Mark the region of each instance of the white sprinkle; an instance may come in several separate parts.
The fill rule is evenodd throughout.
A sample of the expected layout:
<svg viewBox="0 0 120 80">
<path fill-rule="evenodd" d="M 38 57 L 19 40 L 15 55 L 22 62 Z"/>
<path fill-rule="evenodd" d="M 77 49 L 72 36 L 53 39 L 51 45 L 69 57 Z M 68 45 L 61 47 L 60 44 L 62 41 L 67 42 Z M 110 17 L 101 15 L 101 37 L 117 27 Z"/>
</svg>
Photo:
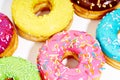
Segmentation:
<svg viewBox="0 0 120 80">
<path fill-rule="evenodd" d="M 112 1 L 107 1 L 103 3 L 106 5 L 112 3 L 110 2 Z"/>
<path fill-rule="evenodd" d="M 81 80 L 83 80 L 83 78 L 78 79 Z"/>
<path fill-rule="evenodd" d="M 43 69 L 43 67 L 41 66 L 42 71 Z"/>
<path fill-rule="evenodd" d="M 44 76 L 44 80 L 45 79 L 48 77 Z"/>
<path fill-rule="evenodd" d="M 1 18 L 0 21 L 1 22 L 2 22 Z"/>
<path fill-rule="evenodd" d="M 81 2 L 77 1 L 78 4 Z"/>
</svg>

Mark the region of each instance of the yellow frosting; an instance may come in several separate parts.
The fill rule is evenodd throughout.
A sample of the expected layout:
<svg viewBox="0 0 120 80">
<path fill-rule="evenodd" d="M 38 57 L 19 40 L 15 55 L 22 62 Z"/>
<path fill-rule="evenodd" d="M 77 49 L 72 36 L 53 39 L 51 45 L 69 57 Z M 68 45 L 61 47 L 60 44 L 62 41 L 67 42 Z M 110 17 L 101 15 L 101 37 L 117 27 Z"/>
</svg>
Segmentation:
<svg viewBox="0 0 120 80">
<path fill-rule="evenodd" d="M 12 16 L 14 21 L 18 28 L 24 32 L 33 36 L 38 37 L 42 36 L 45 37 L 49 37 L 54 34 L 65 29 L 68 25 L 72 19 L 73 15 L 73 11 L 72 4 L 70 1 L 71 0 L 13 0 L 12 5 Z M 48 2 L 50 3 L 52 7 L 51 8 L 50 13 L 42 16 L 36 16 L 34 12 L 34 8 L 36 4 L 42 3 L 43 2 Z"/>
</svg>

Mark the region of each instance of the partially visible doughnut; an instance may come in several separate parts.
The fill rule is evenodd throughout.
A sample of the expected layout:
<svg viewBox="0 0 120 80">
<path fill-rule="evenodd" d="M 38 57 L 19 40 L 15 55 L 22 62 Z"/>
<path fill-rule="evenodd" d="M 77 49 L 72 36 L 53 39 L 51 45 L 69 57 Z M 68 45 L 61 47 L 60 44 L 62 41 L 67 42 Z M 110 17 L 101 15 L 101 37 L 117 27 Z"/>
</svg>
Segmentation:
<svg viewBox="0 0 120 80">
<path fill-rule="evenodd" d="M 0 80 L 41 80 L 40 75 L 39 75 L 37 67 L 28 61 L 24 59 L 17 57 L 11 57 L 13 56 L 9 57 L 0 58 Z"/>
<path fill-rule="evenodd" d="M 104 64 L 105 63 L 103 54 L 99 45 L 97 41 L 89 34 L 85 32 L 83 32 L 71 30 L 72 31 L 64 31 L 60 33 L 55 34 L 53 37 L 46 41 L 46 42 L 40 49 L 40 51 L 37 60 L 38 65 L 37 63 L 38 68 L 40 71 L 41 76 L 43 79 L 44 80 L 79 80 L 98 80 L 100 79 L 101 71 L 102 67 Z M 73 57 L 78 61 L 78 65 L 76 67 L 70 68 L 64 65 L 62 62 L 66 57 Z"/>
<path fill-rule="evenodd" d="M 115 10 L 112 12 L 106 15 L 100 22 L 97 28 L 96 33 L 96 38 L 99 42 L 101 46 L 103 52 L 104 52 L 106 60 L 106 62 L 115 68 L 120 69 L 120 38 L 119 34 L 120 30 L 120 9 L 116 9 L 118 10 Z"/>
<path fill-rule="evenodd" d="M 75 13 L 80 16 L 85 18 L 94 19 L 100 19 L 107 13 L 115 9 L 120 8 L 120 0 L 70 0 L 73 2 L 73 6 L 75 10 Z"/>
<path fill-rule="evenodd" d="M 15 28 L 10 20 L 5 14 L 1 13 L 0 14 L 0 57 L 11 56 L 13 54 L 16 49 L 18 45 L 18 36 L 17 36 Z"/>
<path fill-rule="evenodd" d="M 73 11 L 72 2 L 71 4 L 70 0 L 64 0 L 66 1 L 60 0 L 23 0 L 17 1 L 19 0 L 13 0 L 12 5 L 12 14 L 13 20 L 16 25 L 18 31 L 21 36 L 27 39 L 35 41 L 44 41 L 50 37 L 54 34 L 63 30 L 69 27 L 70 22 L 71 23 L 73 15 Z M 50 11 L 49 13 L 41 16 L 37 16 L 36 13 L 42 10 L 46 9 L 47 7 Z"/>
</svg>

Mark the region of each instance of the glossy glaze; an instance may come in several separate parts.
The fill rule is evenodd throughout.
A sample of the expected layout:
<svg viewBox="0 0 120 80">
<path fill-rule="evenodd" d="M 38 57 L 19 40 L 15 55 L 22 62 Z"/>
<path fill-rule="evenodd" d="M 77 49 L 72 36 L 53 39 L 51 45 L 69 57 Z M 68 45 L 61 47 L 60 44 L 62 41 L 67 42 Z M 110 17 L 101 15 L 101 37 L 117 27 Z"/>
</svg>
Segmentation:
<svg viewBox="0 0 120 80">
<path fill-rule="evenodd" d="M 71 1 L 79 6 L 89 10 L 98 11 L 99 11 L 103 10 L 108 9 L 117 5 L 120 1 L 118 0 L 71 0 Z"/>
</svg>

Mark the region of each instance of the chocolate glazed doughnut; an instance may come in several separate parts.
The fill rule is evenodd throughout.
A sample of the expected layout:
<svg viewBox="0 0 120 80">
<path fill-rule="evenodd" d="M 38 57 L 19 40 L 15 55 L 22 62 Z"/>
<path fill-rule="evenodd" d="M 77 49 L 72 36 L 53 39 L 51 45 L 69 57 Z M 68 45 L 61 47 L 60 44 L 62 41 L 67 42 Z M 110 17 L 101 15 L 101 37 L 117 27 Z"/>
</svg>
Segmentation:
<svg viewBox="0 0 120 80">
<path fill-rule="evenodd" d="M 111 11 L 120 7 L 120 0 L 71 0 L 72 3 L 73 1 L 73 6 L 75 10 L 75 13 L 80 16 L 85 18 L 96 19 L 101 19 L 106 13 Z"/>
</svg>

